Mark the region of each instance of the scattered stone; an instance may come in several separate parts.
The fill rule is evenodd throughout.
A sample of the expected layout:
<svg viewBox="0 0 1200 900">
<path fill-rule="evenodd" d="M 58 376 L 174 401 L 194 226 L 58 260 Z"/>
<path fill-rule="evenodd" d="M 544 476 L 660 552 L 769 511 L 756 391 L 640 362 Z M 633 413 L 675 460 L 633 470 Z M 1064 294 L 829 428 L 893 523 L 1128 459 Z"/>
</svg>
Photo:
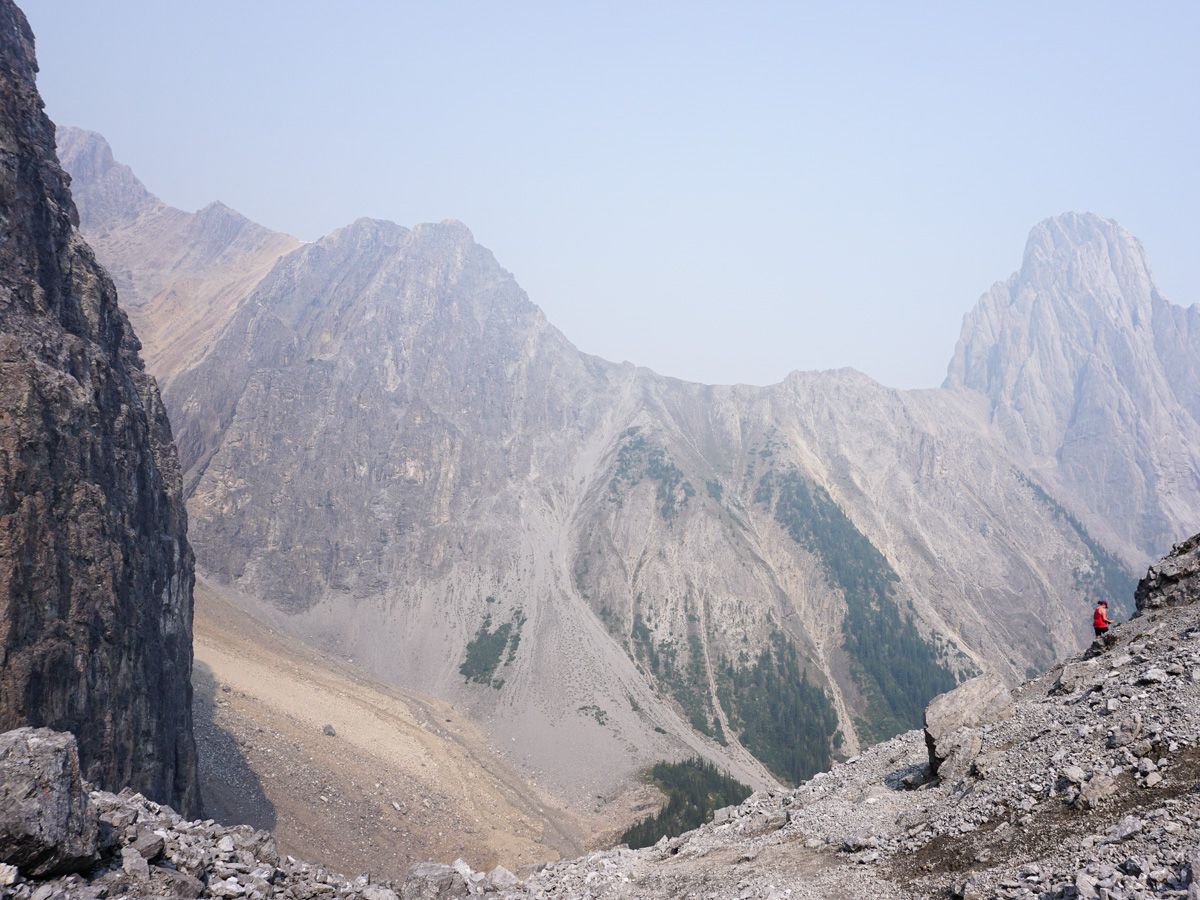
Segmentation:
<svg viewBox="0 0 1200 900">
<path fill-rule="evenodd" d="M 331 724 L 326 723 L 322 728 L 322 732 L 325 736 L 334 737 L 336 736 L 336 731 Z"/>
</svg>

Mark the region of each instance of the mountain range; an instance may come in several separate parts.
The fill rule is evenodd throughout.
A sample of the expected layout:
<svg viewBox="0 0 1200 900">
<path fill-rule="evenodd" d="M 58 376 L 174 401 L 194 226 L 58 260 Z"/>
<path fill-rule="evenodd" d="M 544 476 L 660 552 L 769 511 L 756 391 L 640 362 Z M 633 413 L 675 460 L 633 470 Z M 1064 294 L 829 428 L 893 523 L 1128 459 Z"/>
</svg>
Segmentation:
<svg viewBox="0 0 1200 900">
<path fill-rule="evenodd" d="M 1014 679 L 1077 650 L 1090 635 L 1090 604 L 1102 595 L 1127 604 L 1136 571 L 1162 546 L 1193 531 L 1200 509 L 1200 310 L 1172 305 L 1156 292 L 1142 246 L 1116 223 L 1091 214 L 1064 214 L 1033 228 L 1019 272 L 991 289 L 967 316 L 943 388 L 893 391 L 852 370 L 794 373 L 771 387 L 696 385 L 580 353 L 463 225 L 452 221 L 409 228 L 365 218 L 309 244 L 264 229 L 218 203 L 189 214 L 157 200 L 96 134 L 62 128 L 57 144 L 80 210 L 81 229 L 120 289 L 175 428 L 198 572 L 214 590 L 290 633 L 350 658 L 383 679 L 455 703 L 532 779 L 561 798 L 607 796 L 645 762 L 698 752 L 756 786 L 798 781 L 869 744 L 916 726 L 928 699 L 983 669 Z"/>
</svg>

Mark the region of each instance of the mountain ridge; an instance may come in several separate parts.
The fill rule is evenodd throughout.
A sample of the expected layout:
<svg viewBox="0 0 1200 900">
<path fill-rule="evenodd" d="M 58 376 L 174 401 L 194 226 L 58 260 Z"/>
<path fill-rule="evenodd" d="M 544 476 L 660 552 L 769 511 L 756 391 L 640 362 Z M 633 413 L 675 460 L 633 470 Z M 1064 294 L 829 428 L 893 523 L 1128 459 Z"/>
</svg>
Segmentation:
<svg viewBox="0 0 1200 900">
<path fill-rule="evenodd" d="M 1131 536 L 1107 524 L 1053 467 L 997 426 L 999 402 L 966 383 L 921 391 L 893 390 L 852 369 L 793 373 L 769 387 L 699 385 L 580 353 L 460 222 L 405 227 L 367 218 L 284 254 L 238 299 L 218 334 L 165 384 L 164 394 L 177 424 L 197 550 L 204 571 L 272 624 L 358 659 L 383 678 L 464 705 L 516 762 L 562 795 L 608 792 L 612 781 L 581 781 L 582 769 L 624 774 L 659 758 L 700 753 L 757 786 L 799 777 L 902 725 L 887 708 L 910 682 L 922 693 L 983 668 L 1018 676 L 1077 648 L 1088 632 L 1082 605 L 1101 594 L 1120 596 L 1139 551 Z M 830 709 L 837 719 L 800 758 L 780 754 L 802 735 L 772 731 L 742 682 L 749 677 L 798 681 L 808 679 L 787 702 L 819 722 Z M 848 545 L 877 573 L 864 582 Z"/>
</svg>

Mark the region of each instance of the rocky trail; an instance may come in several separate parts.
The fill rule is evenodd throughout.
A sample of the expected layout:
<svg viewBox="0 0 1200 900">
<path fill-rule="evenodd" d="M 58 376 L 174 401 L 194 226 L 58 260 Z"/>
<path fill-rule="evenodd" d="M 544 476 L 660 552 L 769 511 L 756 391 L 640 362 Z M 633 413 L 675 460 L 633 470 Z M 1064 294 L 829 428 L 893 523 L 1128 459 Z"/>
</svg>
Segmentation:
<svg viewBox="0 0 1200 900">
<path fill-rule="evenodd" d="M 756 793 L 740 806 L 719 810 L 708 825 L 639 851 L 621 847 L 546 865 L 476 872 L 467 862 L 415 864 L 402 879 L 374 881 L 369 875 L 350 880 L 279 853 L 269 832 L 186 820 L 137 794 L 84 793 L 70 736 L 25 728 L 2 736 L 0 762 L 0 847 L 15 847 L 0 870 L 0 896 L 31 900 L 77 897 L 155 896 L 281 898 L 339 897 L 384 900 L 492 895 L 501 898 L 866 898 L 1132 898 L 1200 896 L 1200 546 L 1198 534 L 1153 568 L 1138 588 L 1138 616 L 1114 629 L 1106 642 L 1007 693 L 990 675 L 971 680 L 930 705 L 925 733 L 914 731 L 883 742 L 793 790 Z"/>
</svg>

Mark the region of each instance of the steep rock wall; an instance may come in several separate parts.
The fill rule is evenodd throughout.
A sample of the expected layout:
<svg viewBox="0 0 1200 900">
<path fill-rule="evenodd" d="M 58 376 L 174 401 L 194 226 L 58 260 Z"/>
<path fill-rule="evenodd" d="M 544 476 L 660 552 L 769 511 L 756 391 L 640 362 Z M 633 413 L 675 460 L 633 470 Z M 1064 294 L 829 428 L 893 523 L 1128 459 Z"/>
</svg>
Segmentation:
<svg viewBox="0 0 1200 900">
<path fill-rule="evenodd" d="M 153 379 L 142 368 L 137 340 L 118 305 L 116 290 L 77 231 L 77 214 L 55 154 L 54 126 L 44 114 L 36 88 L 33 36 L 22 13 L 8 0 L 0 0 L 0 415 L 0 730 L 33 724 L 75 733 L 86 779 L 114 790 L 128 785 L 188 812 L 198 808 L 190 700 L 193 557 L 188 543 L 178 463 L 166 414 Z"/>
</svg>

